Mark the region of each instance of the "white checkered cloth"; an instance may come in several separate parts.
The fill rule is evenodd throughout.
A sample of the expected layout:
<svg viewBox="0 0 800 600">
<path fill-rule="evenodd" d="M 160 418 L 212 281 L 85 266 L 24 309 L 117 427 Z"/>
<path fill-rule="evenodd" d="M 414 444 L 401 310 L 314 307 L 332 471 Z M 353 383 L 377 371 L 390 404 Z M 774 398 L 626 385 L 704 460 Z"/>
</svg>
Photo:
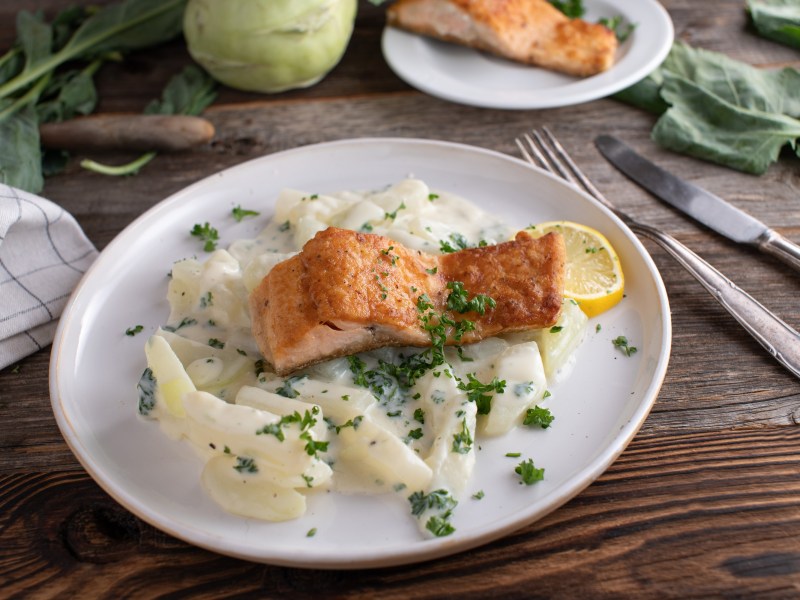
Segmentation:
<svg viewBox="0 0 800 600">
<path fill-rule="evenodd" d="M 52 202 L 15 188 L 0 183 L 0 370 L 45 347 L 53 341 L 57 322 L 71 293 L 86 270 L 97 256 L 97 251 L 72 216 Z"/>
</svg>

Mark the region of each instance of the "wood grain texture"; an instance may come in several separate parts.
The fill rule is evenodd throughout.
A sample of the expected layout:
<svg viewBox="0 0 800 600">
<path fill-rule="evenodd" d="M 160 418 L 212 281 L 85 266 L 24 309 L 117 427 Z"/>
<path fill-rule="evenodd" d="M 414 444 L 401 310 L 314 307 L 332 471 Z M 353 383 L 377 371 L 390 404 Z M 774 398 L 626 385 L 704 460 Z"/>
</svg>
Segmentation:
<svg viewBox="0 0 800 600">
<path fill-rule="evenodd" d="M 413 566 L 350 572 L 281 568 L 240 561 L 190 546 L 146 524 L 117 504 L 90 479 L 67 447 L 53 417 L 48 390 L 48 348 L 0 372 L 0 598 L 149 597 L 446 598 L 456 596 L 483 598 L 795 598 L 800 590 L 800 383 L 771 359 L 683 269 L 655 245 L 645 241 L 669 292 L 674 332 L 670 367 L 652 412 L 630 446 L 600 479 L 559 510 L 503 539 L 460 555 Z M 108 178 L 82 170 L 76 153 L 63 174 L 48 179 L 43 194 L 74 214 L 92 241 L 102 249 L 130 222 L 162 199 L 213 172 L 271 153 L 317 142 L 365 136 L 422 137 L 461 142 L 517 155 L 514 137 L 531 128 L 548 126 L 602 191 L 633 217 L 672 233 L 792 325 L 800 329 L 800 276 L 776 260 L 737 246 L 678 214 L 630 183 L 599 156 L 591 141 L 599 133 L 616 135 L 664 167 L 718 194 L 800 243 L 800 169 L 796 158 L 786 155 L 762 177 L 749 176 L 660 149 L 649 138 L 655 117 L 607 98 L 572 107 L 534 111 L 501 111 L 455 105 L 413 90 L 392 74 L 379 52 L 384 9 L 362 0 L 352 41 L 341 64 L 317 86 L 267 97 L 224 89 L 206 115 L 217 129 L 213 143 L 191 152 L 159 156 L 134 178 Z M 764 67 L 800 65 L 797 51 L 758 37 L 749 26 L 741 0 L 664 0 L 679 39 Z M 139 112 L 190 59 L 180 39 L 102 68 L 98 78 L 101 112 Z M 50 17 L 69 0 L 10 0 L 0 3 L 0 50 L 14 41 L 14 16 L 19 9 L 42 10 Z M 134 155 L 118 151 L 101 156 L 107 162 L 126 162 Z"/>
</svg>

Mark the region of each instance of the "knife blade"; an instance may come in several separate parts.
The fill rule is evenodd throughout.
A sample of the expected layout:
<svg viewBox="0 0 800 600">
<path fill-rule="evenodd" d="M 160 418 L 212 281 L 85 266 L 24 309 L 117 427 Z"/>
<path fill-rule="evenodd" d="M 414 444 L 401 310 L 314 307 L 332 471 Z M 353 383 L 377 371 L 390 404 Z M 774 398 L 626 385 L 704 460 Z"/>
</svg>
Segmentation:
<svg viewBox="0 0 800 600">
<path fill-rule="evenodd" d="M 633 181 L 660 199 L 711 229 L 735 242 L 751 245 L 762 251 L 779 259 L 800 272 L 800 247 L 752 216 L 742 211 L 721 198 L 689 182 L 683 180 L 647 160 L 621 141 L 609 135 L 600 135 L 595 140 L 595 145 L 603 156 L 615 167 Z"/>
</svg>

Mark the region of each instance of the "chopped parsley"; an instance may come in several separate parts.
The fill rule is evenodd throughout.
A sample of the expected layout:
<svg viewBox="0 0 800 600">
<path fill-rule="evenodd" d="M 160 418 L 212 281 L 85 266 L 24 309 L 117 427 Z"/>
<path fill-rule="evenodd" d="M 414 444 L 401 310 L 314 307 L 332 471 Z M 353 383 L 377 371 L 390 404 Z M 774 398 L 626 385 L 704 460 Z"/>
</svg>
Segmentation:
<svg viewBox="0 0 800 600">
<path fill-rule="evenodd" d="M 520 476 L 520 484 L 531 485 L 544 479 L 544 468 L 536 468 L 532 459 L 527 459 L 527 460 L 520 462 L 514 471 Z"/>
<path fill-rule="evenodd" d="M 465 237 L 459 233 L 451 233 L 448 240 L 440 240 L 440 253 L 451 253 L 466 249 L 470 246 L 469 245 Z"/>
<path fill-rule="evenodd" d="M 423 432 L 421 428 L 415 428 L 417 429 L 410 430 L 407 436 L 410 440 L 411 439 L 417 440 L 422 438 L 423 436 Z"/>
<path fill-rule="evenodd" d="M 573 18 L 581 18 L 585 13 L 585 8 L 583 4 L 583 0 L 549 0 L 552 5 L 568 17 Z"/>
<path fill-rule="evenodd" d="M 419 408 L 416 408 L 413 415 L 414 420 L 421 424 L 424 424 L 425 420 L 425 414 L 423 409 Z"/>
<path fill-rule="evenodd" d="M 232 214 L 234 218 L 237 222 L 241 222 L 245 217 L 252 216 L 259 216 L 260 212 L 252 210 L 243 209 L 239 204 L 232 209 Z"/>
<path fill-rule="evenodd" d="M 279 225 L 278 230 L 280 232 L 285 232 L 290 230 L 291 225 L 289 220 L 286 220 L 286 221 Z"/>
<path fill-rule="evenodd" d="M 155 406 L 156 402 L 156 396 L 155 394 L 157 383 L 152 371 L 148 366 L 143 372 L 137 385 L 138 395 L 138 410 L 140 414 L 145 416 L 149 414 Z"/>
<path fill-rule="evenodd" d="M 475 312 L 481 315 L 485 314 L 487 308 L 496 308 L 496 301 L 492 298 L 483 294 L 478 294 L 468 301 L 468 294 L 464 287 L 464 283 L 457 281 L 452 281 L 447 284 L 447 288 L 451 290 L 446 303 L 448 309 L 462 314 L 468 312 Z"/>
<path fill-rule="evenodd" d="M 629 357 L 638 351 L 635 346 L 630 346 L 628 341 L 625 336 L 620 335 L 611 342 L 617 348 L 621 350 L 625 355 Z"/>
<path fill-rule="evenodd" d="M 551 413 L 549 409 L 536 406 L 527 410 L 523 422 L 523 424 L 527 426 L 538 426 L 544 429 L 548 428 L 555 418 Z"/>
<path fill-rule="evenodd" d="M 400 206 L 393 212 L 385 212 L 385 218 L 391 220 L 395 220 L 399 211 L 407 208 L 404 202 L 401 202 Z"/>
<path fill-rule="evenodd" d="M 315 536 L 317 532 L 317 528 L 310 528 L 306 534 L 306 537 L 313 537 Z"/>
<path fill-rule="evenodd" d="M 343 429 L 348 427 L 352 427 L 354 431 L 358 429 L 364 417 L 361 415 L 359 415 L 339 426 L 335 426 L 335 430 L 337 434 Z"/>
<path fill-rule="evenodd" d="M 558 333 L 562 331 L 563 330 L 563 326 L 554 326 L 549 329 L 550 334 L 551 333 Z"/>
<path fill-rule="evenodd" d="M 467 392 L 468 400 L 476 403 L 478 414 L 489 414 L 491 407 L 491 401 L 493 396 L 488 394 L 492 392 L 499 394 L 504 393 L 506 382 L 505 380 L 499 380 L 496 376 L 487 385 L 477 379 L 474 373 L 469 373 L 467 376 L 468 382 L 459 381 L 457 387 L 461 390 Z"/>
<path fill-rule="evenodd" d="M 126 329 L 125 334 L 127 336 L 134 336 L 139 333 L 144 329 L 142 325 L 136 325 L 136 326 Z"/>
<path fill-rule="evenodd" d="M 485 494 L 483 490 L 479 490 L 479 491 L 472 495 L 472 498 L 476 500 L 480 500 L 484 498 Z"/>
<path fill-rule="evenodd" d="M 205 295 L 201 296 L 200 301 L 200 308 L 206 308 L 213 305 L 213 297 L 212 292 L 208 291 Z"/>
<path fill-rule="evenodd" d="M 283 384 L 279 388 L 275 390 L 275 393 L 284 397 L 292 399 L 297 397 L 300 393 L 292 387 L 296 383 L 306 378 L 306 375 L 297 375 L 295 376 L 291 376 L 284 380 Z"/>
<path fill-rule="evenodd" d="M 187 317 L 182 319 L 178 325 L 174 326 L 170 326 L 168 325 L 163 327 L 164 331 L 174 332 L 181 328 L 197 324 L 197 320 L 192 318 Z"/>
<path fill-rule="evenodd" d="M 411 514 L 418 517 L 428 510 L 436 510 L 445 512 L 453 510 L 456 506 L 457 502 L 449 493 L 446 489 L 439 489 L 426 494 L 420 491 L 414 492 L 408 499 L 411 505 Z"/>
<path fill-rule="evenodd" d="M 236 464 L 233 468 L 237 471 L 241 473 L 258 473 L 258 468 L 253 458 L 238 456 L 236 458 Z"/>
<path fill-rule="evenodd" d="M 432 533 L 435 537 L 444 537 L 453 533 L 455 529 L 449 522 L 448 517 L 433 516 L 426 522 L 426 529 Z"/>
<path fill-rule="evenodd" d="M 460 431 L 453 435 L 452 452 L 460 454 L 468 454 L 472 449 L 473 439 L 470 434 L 466 419 L 465 417 L 462 421 L 462 426 Z"/>
<path fill-rule="evenodd" d="M 599 19 L 598 23 L 605 26 L 613 32 L 620 43 L 624 43 L 635 29 L 636 28 L 636 24 L 626 22 L 622 16 L 618 15 L 617 16 L 608 18 L 604 17 Z"/>
<path fill-rule="evenodd" d="M 203 249 L 207 252 L 215 251 L 219 238 L 218 230 L 210 226 L 208 222 L 206 222 L 202 225 L 196 223 L 190 232 L 190 235 L 197 237 L 204 243 Z"/>
<path fill-rule="evenodd" d="M 215 348 L 220 349 L 224 349 L 225 343 L 216 338 L 210 338 L 208 341 L 208 345 Z"/>
</svg>

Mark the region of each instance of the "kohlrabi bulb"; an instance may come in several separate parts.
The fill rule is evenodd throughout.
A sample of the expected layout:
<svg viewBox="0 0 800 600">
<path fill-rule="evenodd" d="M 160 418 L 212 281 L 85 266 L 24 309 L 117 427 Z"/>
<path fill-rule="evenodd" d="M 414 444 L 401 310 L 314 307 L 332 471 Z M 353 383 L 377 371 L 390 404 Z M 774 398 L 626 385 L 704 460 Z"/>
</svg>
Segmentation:
<svg viewBox="0 0 800 600">
<path fill-rule="evenodd" d="M 347 46 L 353 28 L 358 0 L 188 0 L 184 18 L 184 32 L 190 55 L 218 81 L 233 88 L 250 91 L 273 93 L 295 88 L 307 87 L 321 80 L 340 60 Z"/>
</svg>

